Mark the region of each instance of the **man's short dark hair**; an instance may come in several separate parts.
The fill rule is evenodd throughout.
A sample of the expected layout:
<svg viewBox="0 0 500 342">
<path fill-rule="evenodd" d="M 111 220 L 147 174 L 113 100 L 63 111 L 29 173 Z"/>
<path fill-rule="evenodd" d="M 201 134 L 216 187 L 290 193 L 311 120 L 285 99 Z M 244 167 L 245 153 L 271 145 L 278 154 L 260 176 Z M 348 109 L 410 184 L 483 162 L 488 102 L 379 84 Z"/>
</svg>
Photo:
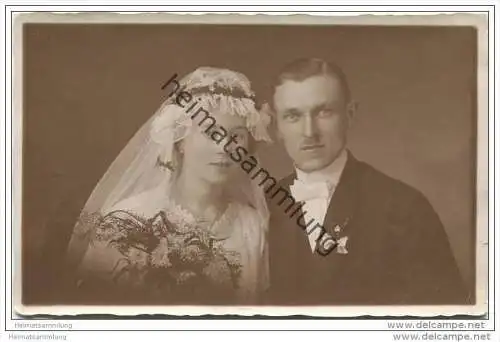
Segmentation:
<svg viewBox="0 0 500 342">
<path fill-rule="evenodd" d="M 302 81 L 308 78 L 319 75 L 329 75 L 337 79 L 340 83 L 346 103 L 351 102 L 351 94 L 349 85 L 345 73 L 339 66 L 334 63 L 317 58 L 302 58 L 293 61 L 285 66 L 279 73 L 274 86 L 276 87 L 289 80 L 298 81 Z"/>
</svg>

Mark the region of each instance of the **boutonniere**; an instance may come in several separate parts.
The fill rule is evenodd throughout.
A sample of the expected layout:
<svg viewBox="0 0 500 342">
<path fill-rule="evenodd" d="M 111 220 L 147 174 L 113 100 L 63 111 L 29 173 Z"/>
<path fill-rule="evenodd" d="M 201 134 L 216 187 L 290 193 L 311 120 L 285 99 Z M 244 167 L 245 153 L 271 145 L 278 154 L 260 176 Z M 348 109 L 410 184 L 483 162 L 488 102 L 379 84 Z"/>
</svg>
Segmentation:
<svg viewBox="0 0 500 342">
<path fill-rule="evenodd" d="M 343 231 L 349 222 L 350 218 L 347 218 L 342 225 L 338 224 L 337 223 L 333 229 L 333 239 L 334 239 L 336 243 L 336 248 L 335 246 L 336 253 L 341 254 L 348 254 L 347 245 L 348 240 L 348 236 L 341 236 Z"/>
<path fill-rule="evenodd" d="M 324 256 L 335 250 L 336 254 L 348 254 L 347 244 L 349 237 L 344 235 L 342 237 L 342 233 L 346 226 L 349 221 L 349 218 L 344 221 L 344 224 L 336 224 L 335 226 L 327 228 L 326 231 L 322 239 L 323 243 L 319 242 L 318 253 Z"/>
<path fill-rule="evenodd" d="M 335 238 L 336 244 L 337 244 L 336 248 L 336 252 L 339 254 L 348 254 L 347 246 L 348 236 L 344 236 L 344 237 Z"/>
</svg>

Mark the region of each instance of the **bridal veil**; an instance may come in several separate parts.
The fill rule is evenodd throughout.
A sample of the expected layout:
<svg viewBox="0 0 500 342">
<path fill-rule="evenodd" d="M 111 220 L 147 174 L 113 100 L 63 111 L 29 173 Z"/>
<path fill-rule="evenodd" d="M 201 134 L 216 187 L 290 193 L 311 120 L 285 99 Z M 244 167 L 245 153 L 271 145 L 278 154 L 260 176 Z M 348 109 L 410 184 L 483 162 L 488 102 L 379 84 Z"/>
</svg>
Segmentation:
<svg viewBox="0 0 500 342">
<path fill-rule="evenodd" d="M 97 184 L 83 208 L 81 217 L 87 213 L 107 213 L 116 204 L 128 198 L 155 188 L 169 182 L 173 174 L 168 168 L 158 166 L 167 165 L 175 158 L 174 153 L 175 143 L 183 139 L 193 126 L 193 120 L 183 107 L 178 105 L 175 95 L 169 97 L 143 126 L 139 129 L 113 162 Z M 214 105 L 233 114 L 244 117 L 251 136 L 257 141 L 271 141 L 266 131 L 271 118 L 265 110 L 259 110 L 250 82 L 243 74 L 225 69 L 206 67 L 200 67 L 180 80 L 178 89 L 191 94 L 197 99 L 199 105 L 209 108 Z M 77 220 L 68 248 L 68 267 L 75 267 L 79 264 L 92 238 L 93 232 L 90 225 L 86 225 L 84 220 Z M 242 184 L 238 184 L 238 190 L 249 204 L 256 209 L 261 220 L 267 223 L 268 212 L 263 191 L 257 183 L 246 177 Z"/>
</svg>

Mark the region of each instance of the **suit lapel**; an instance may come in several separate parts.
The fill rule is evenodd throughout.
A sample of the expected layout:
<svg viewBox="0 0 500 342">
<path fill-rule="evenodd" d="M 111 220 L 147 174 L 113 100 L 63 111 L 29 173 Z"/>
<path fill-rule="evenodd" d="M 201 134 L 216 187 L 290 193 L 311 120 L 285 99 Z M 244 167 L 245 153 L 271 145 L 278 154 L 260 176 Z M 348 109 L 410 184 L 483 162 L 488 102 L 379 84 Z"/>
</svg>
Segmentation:
<svg viewBox="0 0 500 342">
<path fill-rule="evenodd" d="M 334 302 L 343 300 L 344 294 L 348 291 L 349 285 L 345 280 L 348 274 L 351 274 L 356 267 L 352 267 L 352 262 L 357 259 L 349 254 L 350 247 L 350 243 L 348 240 L 346 247 L 348 255 L 338 254 L 339 246 L 327 255 L 322 255 L 318 252 L 315 253 L 306 273 L 305 282 L 302 286 L 308 296 L 308 300 L 312 302 L 320 302 L 324 304 L 325 299 Z M 359 170 L 359 165 L 349 151 L 347 161 L 334 194 L 329 204 L 323 225 L 327 233 L 336 238 L 350 237 L 352 232 L 352 223 L 357 206 L 358 198 Z M 336 225 L 341 225 L 341 230 L 337 235 L 334 230 Z"/>
<path fill-rule="evenodd" d="M 334 236 L 334 230 L 336 225 L 340 225 L 342 229 L 340 236 L 349 230 L 349 224 L 354 215 L 359 196 L 358 186 L 359 182 L 359 163 L 349 150 L 348 152 L 348 158 L 336 189 L 328 206 L 327 212 L 324 220 L 323 225 L 326 230 L 330 235 Z M 300 210 L 289 220 L 297 227 L 294 227 L 298 234 L 293 234 L 294 238 L 295 246 L 300 247 L 307 247 L 307 251 L 312 254 L 309 248 L 309 244 L 306 233 L 296 224 L 296 218 L 304 212 Z M 291 194 L 290 187 L 296 178 L 296 173 L 294 172 L 282 180 L 282 185 Z"/>
<path fill-rule="evenodd" d="M 304 277 L 308 270 L 313 254 L 310 250 L 306 232 L 296 223 L 297 218 L 302 214 L 302 210 L 298 210 L 291 218 L 290 216 L 292 212 L 286 213 L 283 207 L 273 202 L 273 224 L 277 226 L 272 227 L 271 258 L 271 272 L 273 291 L 273 295 L 277 298 L 285 297 L 293 301 L 297 299 L 298 294 L 303 292 L 302 287 L 302 282 Z M 295 179 L 295 173 L 293 173 L 281 180 L 279 186 L 291 194 L 290 187 L 293 183 Z"/>
<path fill-rule="evenodd" d="M 346 164 L 339 181 L 328 207 L 324 222 L 324 226 L 327 232 L 332 235 L 334 234 L 334 230 L 337 225 L 340 225 L 341 229 L 340 236 L 349 230 L 350 225 L 349 224 L 353 218 L 357 204 L 359 195 L 358 187 L 359 181 L 359 163 L 348 150 L 348 158 Z"/>
<path fill-rule="evenodd" d="M 339 282 L 337 277 L 341 276 L 347 262 L 350 258 L 343 258 L 334 251 L 326 256 L 311 252 L 307 235 L 296 223 L 297 217 L 302 214 L 302 210 L 298 212 L 291 218 L 283 213 L 283 208 L 276 208 L 281 211 L 274 214 L 276 218 L 281 218 L 274 223 L 280 227 L 274 227 L 273 252 L 271 276 L 276 297 L 284 296 L 293 302 L 298 300 L 313 303 L 315 297 L 322 298 L 336 298 L 339 287 L 345 286 L 344 282 Z M 329 204 L 323 227 L 332 235 L 336 223 L 341 225 L 348 220 L 345 233 L 350 226 L 349 222 L 353 219 L 358 199 L 359 165 L 349 151 L 347 162 L 334 194 Z M 281 181 L 280 185 L 290 193 L 290 187 L 297 175 L 292 173 Z"/>
<path fill-rule="evenodd" d="M 301 207 L 297 211 L 292 218 L 288 218 L 289 222 L 288 226 L 294 230 L 293 237 L 293 242 L 295 247 L 297 262 L 304 262 L 312 256 L 312 251 L 311 251 L 307 234 L 297 223 L 297 219 L 303 215 L 303 211 Z M 296 174 L 295 172 L 284 179 L 284 184 L 288 192 L 292 194 L 290 187 L 296 179 Z"/>
</svg>

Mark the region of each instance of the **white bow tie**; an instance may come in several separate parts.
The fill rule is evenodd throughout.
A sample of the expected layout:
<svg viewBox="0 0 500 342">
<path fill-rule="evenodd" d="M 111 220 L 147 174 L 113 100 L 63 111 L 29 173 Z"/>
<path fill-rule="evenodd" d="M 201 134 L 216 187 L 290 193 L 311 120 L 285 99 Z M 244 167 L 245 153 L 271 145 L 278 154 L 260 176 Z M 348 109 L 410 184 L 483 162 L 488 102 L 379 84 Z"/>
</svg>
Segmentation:
<svg viewBox="0 0 500 342">
<path fill-rule="evenodd" d="M 314 199 L 318 199 L 322 198 L 328 200 L 330 196 L 332 185 L 328 182 L 311 182 L 307 183 L 300 180 L 296 179 L 290 187 L 290 189 L 296 201 L 300 202 Z"/>
</svg>

